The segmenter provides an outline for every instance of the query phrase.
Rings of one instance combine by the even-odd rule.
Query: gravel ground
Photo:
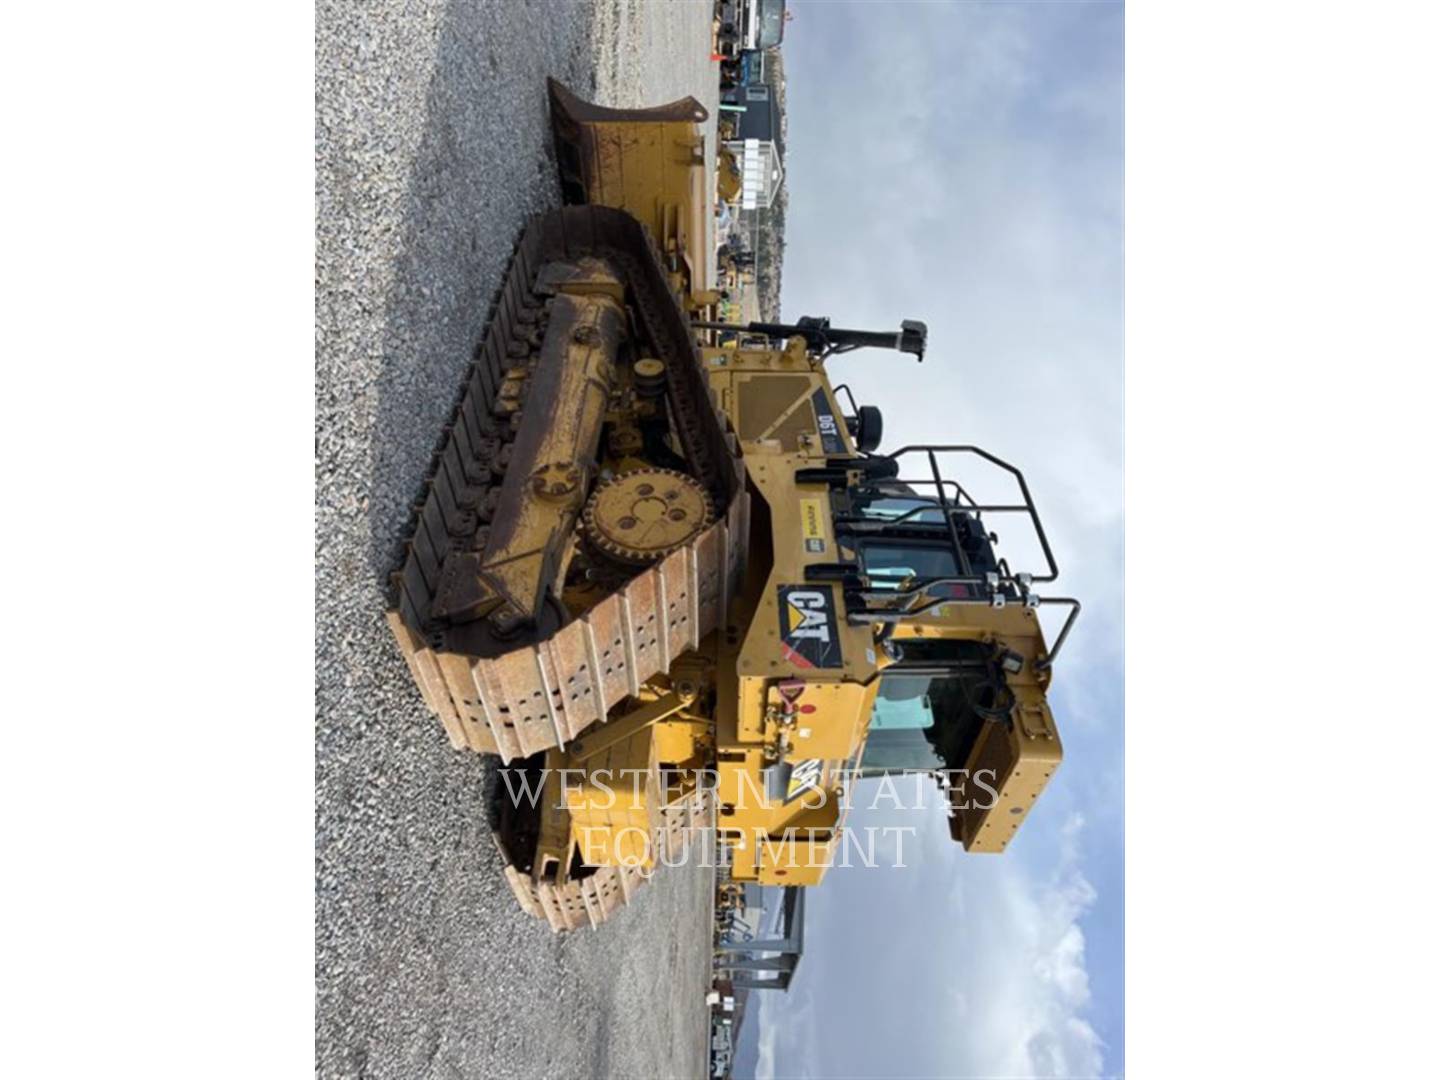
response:
[[[383,577],[391,569],[407,514],[512,245],[528,215],[558,204],[543,79],[552,74],[608,105],[656,104],[692,92],[714,112],[718,95],[708,52],[708,6],[547,0],[543,3],[385,0],[362,6],[319,0],[316,31],[316,486],[316,1069],[323,1077],[689,1077],[703,1075],[711,875],[698,867],[668,870],[603,931],[559,937],[520,912],[501,877],[484,816],[489,764],[450,749],[438,722],[426,713],[383,623]]]

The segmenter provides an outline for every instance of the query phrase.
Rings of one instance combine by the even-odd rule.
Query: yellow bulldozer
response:
[[[421,694],[456,748],[500,757],[503,765],[494,834],[519,905],[560,931],[603,923],[697,832],[721,850],[733,881],[787,886],[817,884],[844,837],[845,791],[855,778],[913,771],[935,775],[948,795],[951,835],[970,852],[1002,852],[1061,762],[1061,743],[1046,697],[1056,656],[1080,609],[1076,600],[1037,594],[1058,572],[1022,473],[974,445],[908,446],[882,455],[880,411],[837,398],[824,366],[828,357],[862,347],[887,347],[924,359],[926,326],[909,320],[891,332],[841,330],[824,318],[737,327],[715,322],[703,106],[691,97],[655,109],[613,110],[583,102],[552,79],[549,90],[563,207],[534,218],[523,232],[428,475],[393,589],[388,621]],[[1034,529],[1045,566],[1019,573],[998,555],[988,521],[1016,514]],[[997,469],[1017,493],[1010,502],[978,503],[948,467]],[[1053,648],[1047,646],[1038,614],[1056,604],[1066,616]],[[739,329],[741,346],[718,347],[718,334]]]

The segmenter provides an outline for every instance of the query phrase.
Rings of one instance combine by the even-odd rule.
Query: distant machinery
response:
[[[762,82],[737,88],[723,93],[721,107],[727,116],[725,126],[729,133],[724,142],[737,164],[740,175],[740,207],[745,210],[767,209],[772,206],[785,176],[779,147],[780,131],[779,107],[770,87]]]
[[[778,925],[773,937],[752,937],[747,940],[721,940],[716,947],[715,964],[717,975],[724,974],[736,989],[755,990],[787,990],[799,963],[803,950],[804,888],[788,885],[780,890],[781,896]]]

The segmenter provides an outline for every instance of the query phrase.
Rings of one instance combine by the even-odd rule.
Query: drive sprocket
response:
[[[715,520],[714,504],[706,488],[692,477],[678,471],[651,467],[631,470],[613,476],[598,483],[583,509],[582,530],[594,549],[606,557],[628,566],[648,566],[684,546]]]

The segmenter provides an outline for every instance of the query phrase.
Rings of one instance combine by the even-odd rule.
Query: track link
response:
[[[497,848],[505,864],[503,872],[521,908],[534,917],[544,919],[555,933],[598,927],[630,903],[635,893],[649,882],[665,861],[679,859],[698,830],[709,836],[713,827],[713,797],[702,788],[661,808],[661,822],[652,840],[658,860],[654,869],[648,871],[636,866],[623,867],[607,866],[597,868],[589,876],[557,884],[540,881],[518,868],[498,833],[494,837]]]

